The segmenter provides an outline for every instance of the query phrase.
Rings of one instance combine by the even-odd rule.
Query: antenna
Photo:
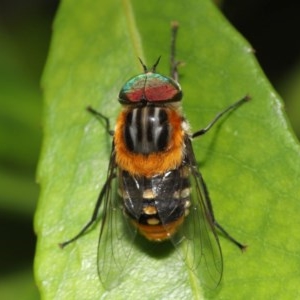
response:
[[[138,58],[142,66],[145,73],[149,72],[148,71],[147,67],[146,66],[143,62],[141,58],[139,56]]]

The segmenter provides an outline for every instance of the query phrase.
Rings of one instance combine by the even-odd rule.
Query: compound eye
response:
[[[122,88],[119,95],[119,101],[124,104],[136,104],[140,102],[171,102],[180,101],[182,98],[182,92],[179,84],[170,78],[157,73],[148,72],[134,77],[127,82],[125,84]]]

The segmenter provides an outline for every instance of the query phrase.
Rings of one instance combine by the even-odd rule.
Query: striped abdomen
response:
[[[150,178],[132,176],[126,171],[119,170],[119,193],[123,199],[124,209],[127,215],[131,219],[133,224],[137,227],[140,233],[148,239],[154,241],[161,241],[169,238],[175,234],[180,226],[183,222],[185,217],[188,213],[190,204],[190,182],[189,178],[190,172],[188,167],[184,164],[179,168],[168,172],[162,175],[158,175]]]

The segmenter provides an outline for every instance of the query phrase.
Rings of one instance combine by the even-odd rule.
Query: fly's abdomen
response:
[[[122,195],[125,212],[132,221],[133,225],[137,227],[140,233],[148,239],[154,241],[161,241],[169,238],[174,235],[184,220],[185,217],[188,213],[188,209],[190,205],[190,188],[189,173],[187,167],[183,166],[179,168],[168,172],[162,175],[155,176],[151,178],[131,176],[127,171],[120,171],[120,175],[119,179],[121,195]]]

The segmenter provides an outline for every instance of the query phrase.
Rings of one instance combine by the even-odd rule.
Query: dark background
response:
[[[16,295],[20,295],[21,299],[39,299],[38,293],[34,285],[32,266],[35,247],[35,236],[33,232],[33,217],[38,195],[38,187],[35,183],[35,174],[42,138],[42,95],[40,87],[40,80],[44,64],[46,60],[51,34],[51,26],[59,1],[49,0],[7,0],[0,3],[0,70],[1,107],[0,112],[0,233],[1,238],[0,257],[0,293],[4,299],[12,299]],[[228,0],[221,3],[220,8],[233,25],[239,30],[252,45],[263,70],[275,88],[283,98],[286,104],[286,108],[295,131],[300,136],[300,102],[295,92],[300,84],[300,41],[299,34],[300,24],[299,13],[300,3],[293,1],[246,0]],[[18,88],[13,84],[16,80],[20,84]]]

